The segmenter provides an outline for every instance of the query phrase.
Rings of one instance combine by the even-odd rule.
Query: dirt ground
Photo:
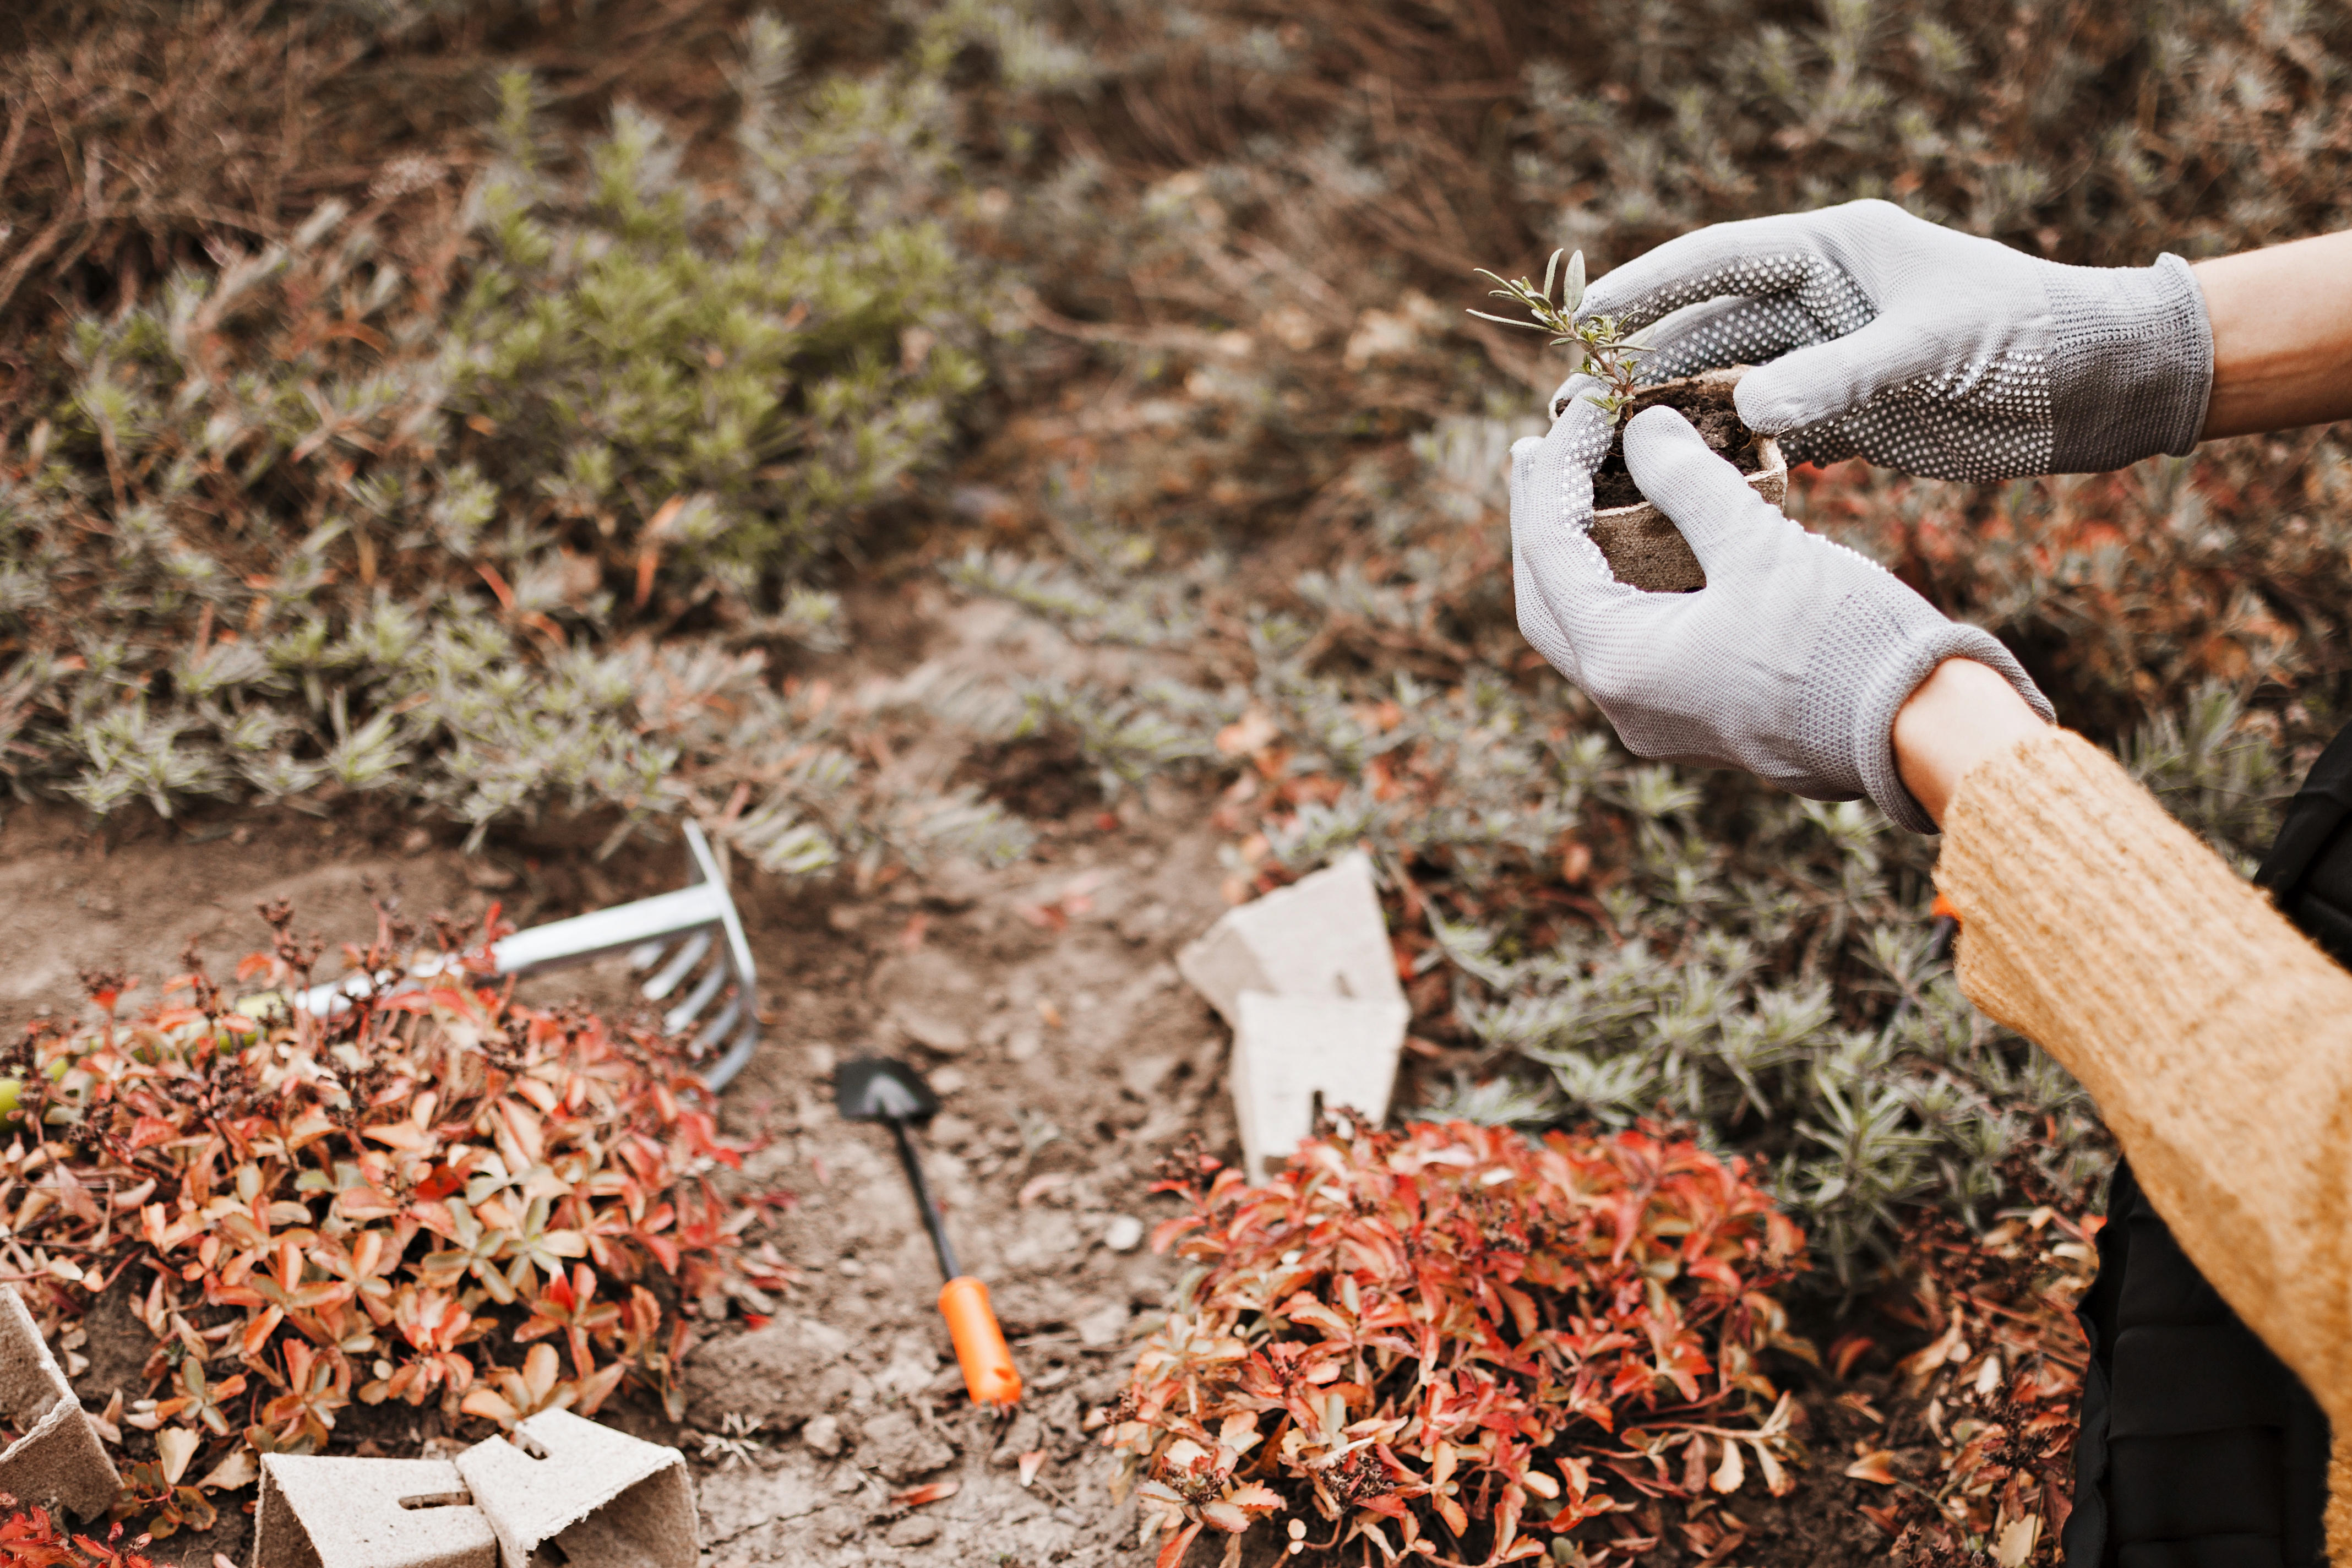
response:
[[[1145,1194],[1154,1162],[1188,1133],[1238,1156],[1223,1079],[1225,1030],[1176,974],[1173,953],[1226,907],[1207,800],[1171,795],[1107,812],[1090,790],[1050,788],[1067,765],[996,747],[978,756],[907,717],[892,766],[992,779],[1027,807],[1060,803],[1033,860],[999,873],[948,863],[858,889],[853,879],[794,888],[738,867],[731,876],[761,971],[762,1048],[723,1099],[727,1131],[757,1145],[730,1189],[781,1196],[761,1231],[802,1273],[766,1328],[717,1327],[693,1351],[688,1431],[643,1406],[608,1407],[606,1418],[685,1448],[695,1463],[710,1568],[1140,1563],[1132,1507],[1109,1500],[1110,1460],[1081,1429],[1084,1413],[1119,1387],[1131,1341],[1162,1307],[1174,1270],[1139,1242],[1172,1202]],[[355,941],[373,930],[372,897],[478,920],[493,900],[524,925],[677,886],[684,856],[675,844],[642,842],[596,863],[602,824],[503,836],[468,858],[455,829],[423,830],[359,799],[328,813],[226,811],[176,823],[129,813],[96,831],[79,812],[20,805],[0,824],[0,1029],[79,1003],[79,968],[119,965],[154,987],[191,938],[218,975],[264,938],[255,904],[290,899],[301,927]],[[935,1304],[939,1275],[885,1131],[840,1120],[829,1098],[833,1068],[866,1051],[903,1055],[925,1069],[946,1107],[929,1129],[925,1158],[966,1269],[988,1281],[1029,1390],[1019,1413],[1001,1419],[969,1405]],[[898,605],[898,669],[845,669],[867,710],[905,714],[933,684],[1076,657],[1045,632],[1004,612],[924,601]],[[1795,1496],[1777,1502],[1734,1499],[1752,1542],[1735,1561],[1765,1565],[1860,1563],[1878,1549],[1839,1457],[1877,1428],[1813,1387],[1805,1401],[1819,1458]],[[157,1559],[206,1567],[249,1554],[249,1521],[232,1498],[210,1535],[160,1543]],[[543,1001],[578,997],[625,1013],[635,1001],[615,963],[529,982]],[[892,1498],[916,1483],[946,1480],[953,1495],[911,1510]],[[137,1363],[100,1342],[94,1313],[90,1373]],[[1018,1456],[1047,1455],[1031,1486],[1019,1484]],[[1654,1561],[1693,1560],[1670,1539]]]
[[[1164,1297],[1171,1271],[1139,1242],[1152,1162],[1188,1131],[1233,1143],[1215,1015],[1178,982],[1172,952],[1225,907],[1204,810],[1110,813],[1086,789],[1067,822],[1046,822],[1039,858],[999,875],[955,863],[858,891],[850,881],[793,888],[739,868],[731,877],[759,963],[766,1027],[759,1054],[724,1098],[727,1131],[758,1145],[732,1188],[790,1196],[763,1237],[804,1272],[766,1330],[724,1329],[696,1350],[688,1432],[668,1435],[698,1461],[709,1563],[797,1564],[896,1557],[913,1563],[1112,1561],[1120,1521],[1106,1505],[1100,1454],[1078,1431],[1085,1408],[1113,1392],[1131,1326]],[[523,925],[676,887],[685,858],[675,844],[639,843],[597,864],[594,828],[501,837],[468,858],[456,830],[421,830],[355,800],[325,816],[229,810],[174,823],[131,812],[97,830],[78,810],[16,805],[0,826],[0,1030],[82,1005],[79,970],[117,966],[154,990],[192,940],[216,976],[266,940],[254,906],[280,898],[332,942],[362,940],[373,930],[373,898],[478,920],[494,900]],[[900,1055],[922,1067],[946,1106],[926,1140],[926,1163],[966,1269],[988,1281],[1030,1392],[1019,1415],[1000,1422],[969,1407],[934,1304],[940,1277],[887,1133],[835,1116],[829,1080],[835,1063],[866,1051]],[[1005,616],[984,611],[945,617],[932,658],[897,674],[867,672],[864,700],[886,709],[981,658],[1008,669]],[[629,1009],[628,974],[617,961],[528,983],[540,996]],[[234,1518],[205,1540],[163,1542],[158,1558],[209,1565],[214,1550],[241,1559],[247,1532]],[[956,1496],[915,1512],[891,1505],[889,1493],[944,1471],[961,1482]],[[702,1463],[698,1432],[723,1433],[730,1415],[754,1426],[745,1448]],[[894,765],[947,771],[962,756],[917,735]],[[1043,1447],[1051,1458],[1028,1489],[1016,1484],[1013,1457]],[[1034,759],[996,757],[1018,785],[1034,784]]]

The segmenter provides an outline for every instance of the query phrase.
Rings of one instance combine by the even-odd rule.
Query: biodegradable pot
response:
[[[1650,592],[1690,592],[1706,585],[1700,563],[1675,525],[1647,501],[1596,511],[1591,534],[1619,581]],[[1756,448],[1761,463],[1760,470],[1743,476],[1761,498],[1777,508],[1786,501],[1788,478],[1787,461],[1775,439],[1759,436]],[[1750,367],[1742,365],[1662,383],[1649,392],[1686,386],[1735,384]]]

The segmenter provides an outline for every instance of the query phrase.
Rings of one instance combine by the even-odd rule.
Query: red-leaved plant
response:
[[[0,1252],[48,1323],[72,1320],[127,1269],[131,1307],[154,1338],[146,1397],[114,1403],[100,1419],[110,1438],[152,1433],[154,1458],[128,1463],[118,1516],[147,1515],[156,1537],[213,1521],[206,1492],[250,1484],[257,1453],[320,1450],[347,1405],[397,1401],[509,1426],[542,1408],[595,1410],[627,1378],[680,1411],[685,1322],[661,1297],[715,1300],[764,1266],[740,1258],[739,1234],[757,1210],[727,1211],[701,1176],[740,1154],[719,1138],[708,1095],[668,1041],[579,1010],[522,1006],[477,947],[445,977],[316,1019],[265,992],[235,1003],[194,963],[138,1017],[119,1016],[120,976],[84,976],[99,1016],[33,1030],[5,1056],[15,1117],[0,1129]],[[248,958],[239,975],[283,992],[307,982],[320,944],[292,936],[283,906],[269,908],[274,950]],[[386,916],[375,945],[346,955],[362,973],[404,968],[413,934]]]
[[[19,1499],[0,1492],[0,1508],[11,1510],[0,1525],[0,1568],[155,1568],[139,1550],[150,1544],[149,1537],[141,1534],[125,1542],[122,1524],[113,1524],[105,1540],[69,1532],[41,1506],[20,1510]]]
[[[1530,1140],[1514,1131],[1458,1122],[1382,1132],[1343,1117],[1262,1187],[1193,1151],[1154,1188],[1183,1194],[1190,1207],[1153,1237],[1202,1270],[1140,1354],[1127,1390],[1097,1417],[1143,1507],[1145,1537],[1166,1534],[1157,1568],[1175,1568],[1204,1527],[1227,1532],[1226,1564],[1238,1563],[1245,1531],[1284,1510],[1293,1551],[1361,1542],[1366,1562],[1418,1554],[1438,1564],[1503,1563],[1547,1554],[1593,1566],[1654,1548],[1664,1529],[1654,1500],[1735,1492],[1755,1473],[1775,1496],[1790,1489],[1790,1406],[1757,1366],[1759,1352],[1786,1339],[1786,1314],[1769,1292],[1802,1266],[1803,1237],[1744,1168],[1654,1129]]]

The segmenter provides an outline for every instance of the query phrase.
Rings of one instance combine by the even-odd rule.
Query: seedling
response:
[[[1636,357],[1651,351],[1636,340],[1640,334],[1621,332],[1617,317],[1598,314],[1580,321],[1575,318],[1585,292],[1585,266],[1580,249],[1570,256],[1563,276],[1560,261],[1565,251],[1556,250],[1549,259],[1540,289],[1526,279],[1509,279],[1481,268],[1478,271],[1503,287],[1489,291],[1492,297],[1517,303],[1534,319],[1522,321],[1473,310],[1467,313],[1505,326],[1553,332],[1552,346],[1578,345],[1582,352],[1583,368],[1608,385],[1606,393],[1586,395],[1613,420],[1620,418],[1636,390]],[[1552,297],[1556,282],[1559,289],[1558,300]]]

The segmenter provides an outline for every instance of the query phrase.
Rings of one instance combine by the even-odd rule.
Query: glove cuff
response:
[[[2056,268],[2046,289],[2056,334],[2051,366],[2053,407],[2056,415],[2051,472],[2109,472],[2158,453],[2184,456],[2196,447],[2208,413],[2213,372],[2213,350],[2205,299],[2189,266],[2168,253],[2147,268]]]
[[[1855,700],[1853,740],[1857,770],[1867,795],[1891,821],[1916,833],[1934,834],[1939,829],[1903,784],[1892,743],[1892,727],[1903,705],[1943,660],[1955,658],[1970,659],[1996,669],[2045,722],[2056,722],[2054,709],[2021,666],[2000,641],[1982,628],[1939,618],[1880,668]]]

